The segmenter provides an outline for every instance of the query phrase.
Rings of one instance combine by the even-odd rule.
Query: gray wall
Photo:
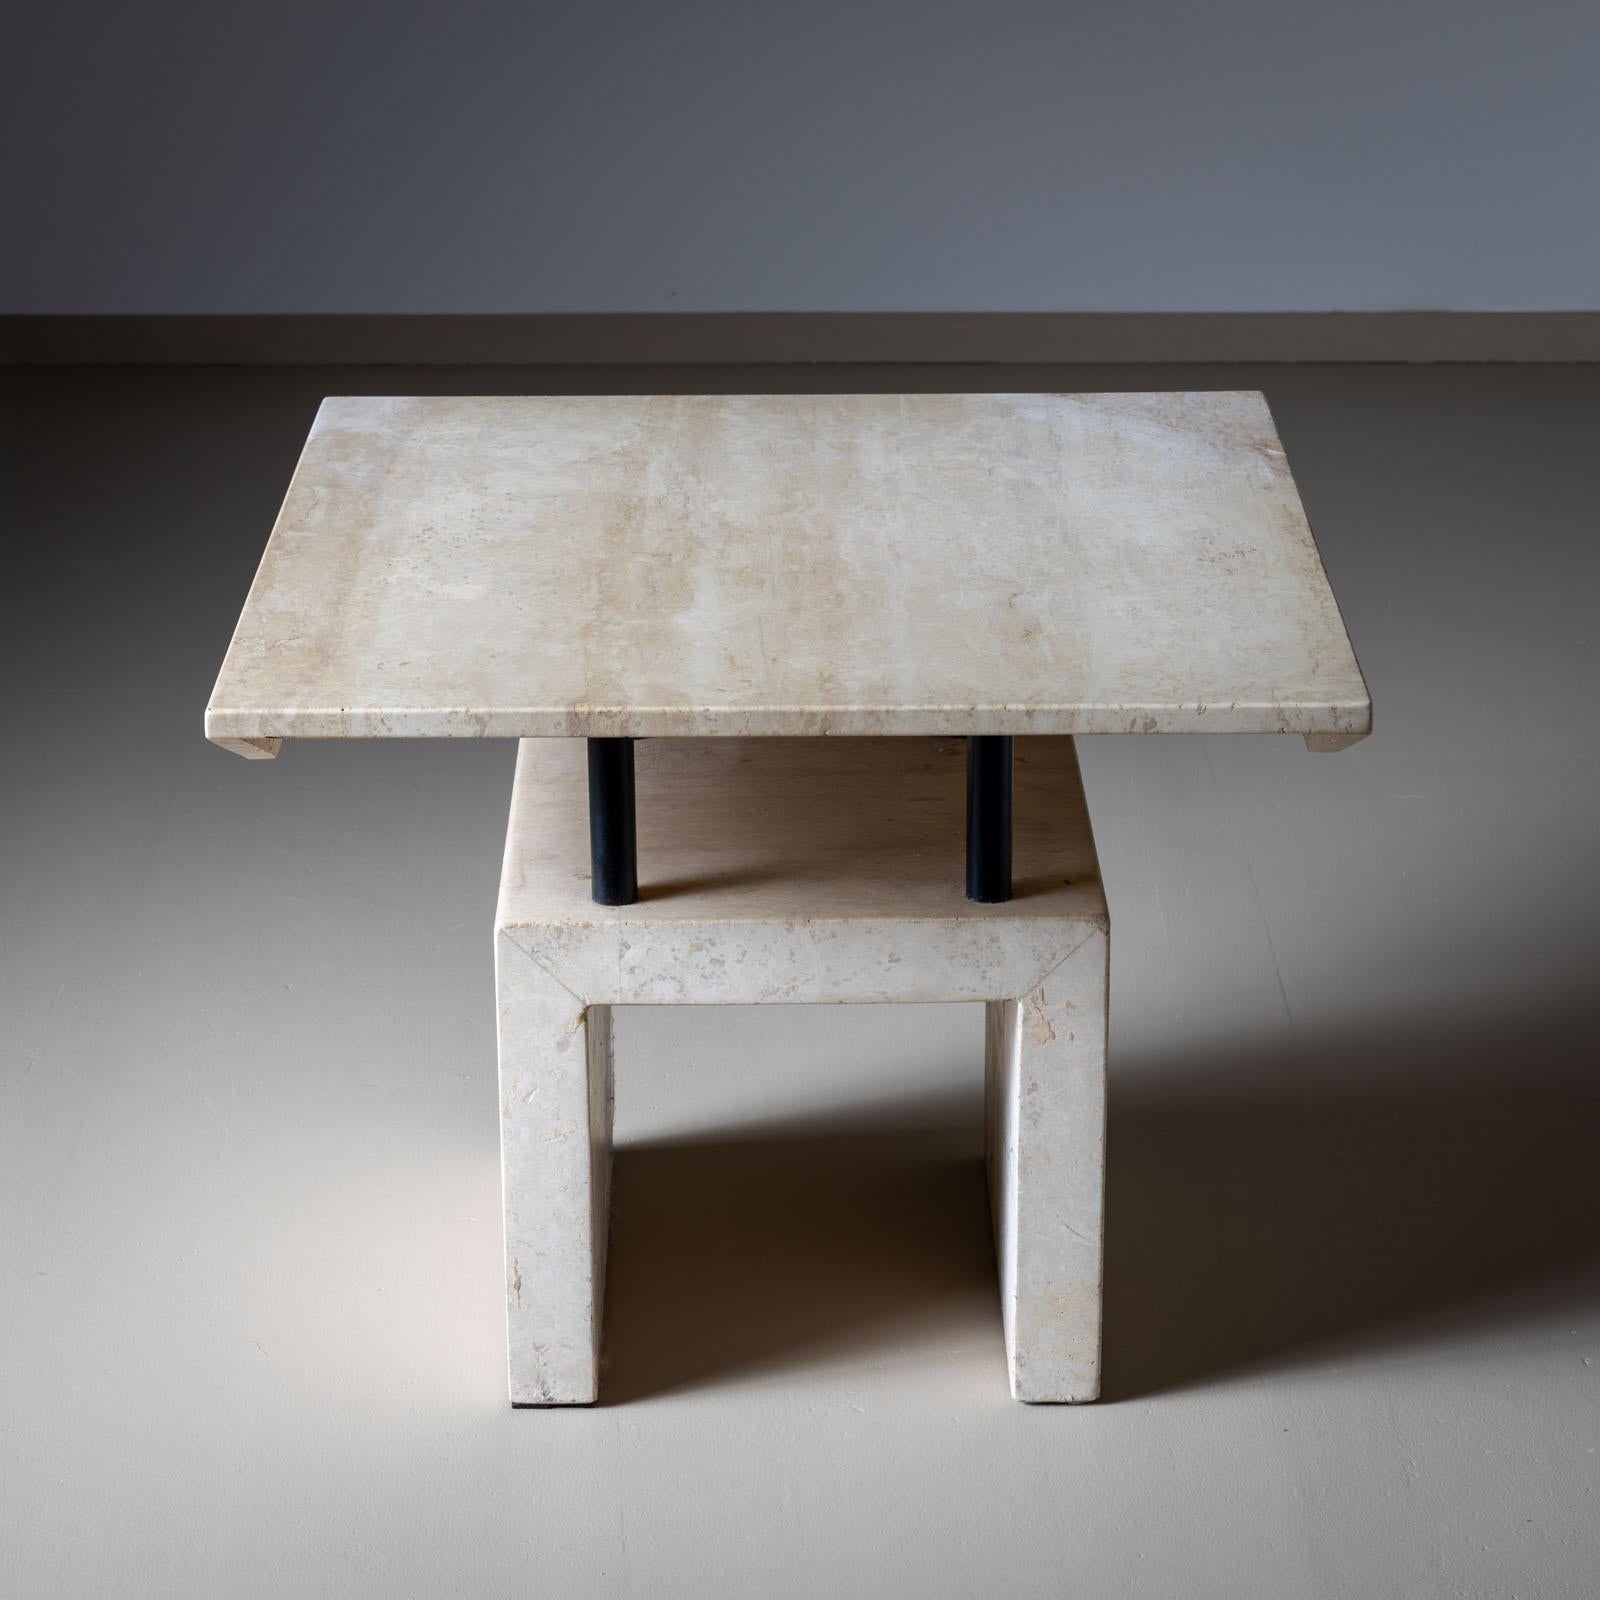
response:
[[[835,0],[416,5],[282,0],[247,7],[189,0],[153,7],[34,3],[9,25],[0,92],[5,147],[0,312],[466,312],[844,310],[1531,310],[1600,308],[1599,7],[1572,0],[1464,5],[1454,0],[1355,0],[1313,7],[1288,0],[1077,5]]]

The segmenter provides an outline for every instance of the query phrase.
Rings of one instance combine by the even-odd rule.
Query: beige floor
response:
[[[0,867],[0,1596],[779,1595],[1591,1596],[1600,1566],[1600,1224],[1597,640],[1600,372],[1371,369],[1255,373],[804,373],[810,387],[1265,381],[1378,709],[1374,738],[1333,758],[1281,739],[1095,740],[1083,758],[1114,922],[1106,1401],[1089,1409],[1021,1408],[1007,1399],[978,1149],[980,1022],[976,1009],[782,1011],[776,1034],[747,1011],[621,1014],[618,1189],[607,1330],[607,1403],[590,1412],[510,1412],[503,1400],[490,927],[513,757],[511,746],[305,748],[249,765],[204,744],[199,714],[306,422],[323,392],[537,387],[528,373],[94,372],[6,375]],[[617,373],[560,383],[652,388],[684,375]],[[772,387],[773,374],[706,373],[702,385]]]

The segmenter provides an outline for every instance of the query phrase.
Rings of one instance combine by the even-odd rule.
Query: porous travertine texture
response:
[[[876,395],[338,398],[322,403],[207,710],[207,736],[247,754],[271,752],[239,741],[347,737],[1242,732],[1358,737],[1370,729],[1370,703],[1263,396],[1216,392],[1091,395]]]
[[[592,1403],[597,1396],[600,1317],[607,1238],[611,1126],[611,1027],[608,1007],[584,1005],[505,940],[496,940],[496,960],[510,1398],[517,1404]]]
[[[990,1002],[986,1008],[985,1059],[986,1150],[1011,1392],[1024,1402],[1092,1401],[1100,1392],[1101,1304],[1109,940],[1089,938],[1020,999]]]
[[[512,1400],[522,1403],[586,1403],[596,1397],[611,1117],[610,1007],[617,1004],[989,1001],[986,1058],[988,1148],[1011,1390],[1023,1400],[1089,1400],[1098,1394],[1108,919],[1071,739],[1046,737],[1019,744],[1015,768],[1015,899],[990,906],[966,901],[963,888],[964,743],[942,739],[713,739],[641,742],[636,751],[641,900],[627,907],[598,907],[590,897],[584,752],[580,741],[523,741],[519,758],[496,927]]]

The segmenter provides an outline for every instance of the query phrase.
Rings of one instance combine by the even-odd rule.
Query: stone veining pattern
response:
[[[333,398],[321,405],[207,710],[207,736],[246,755],[271,755],[279,738],[1190,732],[1297,732],[1330,749],[1370,729],[1369,700],[1264,397],[1243,393]]]

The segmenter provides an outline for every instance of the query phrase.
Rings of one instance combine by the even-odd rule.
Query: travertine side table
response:
[[[885,735],[964,738],[967,921],[1012,899],[1013,737],[1113,733],[1300,733],[1312,750],[1339,750],[1370,731],[1371,706],[1264,400],[1259,394],[709,396],[330,399],[320,409],[206,711],[207,737],[245,756],[274,756],[285,738],[452,737],[585,739],[592,899],[654,918],[648,884],[676,880],[684,837],[645,820],[644,901],[639,898],[634,741]],[[698,780],[684,766],[697,747],[660,758],[688,784],[738,776],[730,752],[701,746]],[[1082,1146],[1055,1121],[1038,1146],[1082,1158]],[[508,1263],[514,1374],[519,1316],[516,1265]],[[796,928],[806,875],[786,858]],[[1038,886],[1021,879],[1014,909],[1026,923]],[[570,771],[559,789],[568,811],[578,806]],[[565,833],[569,875],[585,872]],[[603,1143],[597,1107],[586,1137]],[[1072,1378],[1062,1397],[1092,1393]]]

